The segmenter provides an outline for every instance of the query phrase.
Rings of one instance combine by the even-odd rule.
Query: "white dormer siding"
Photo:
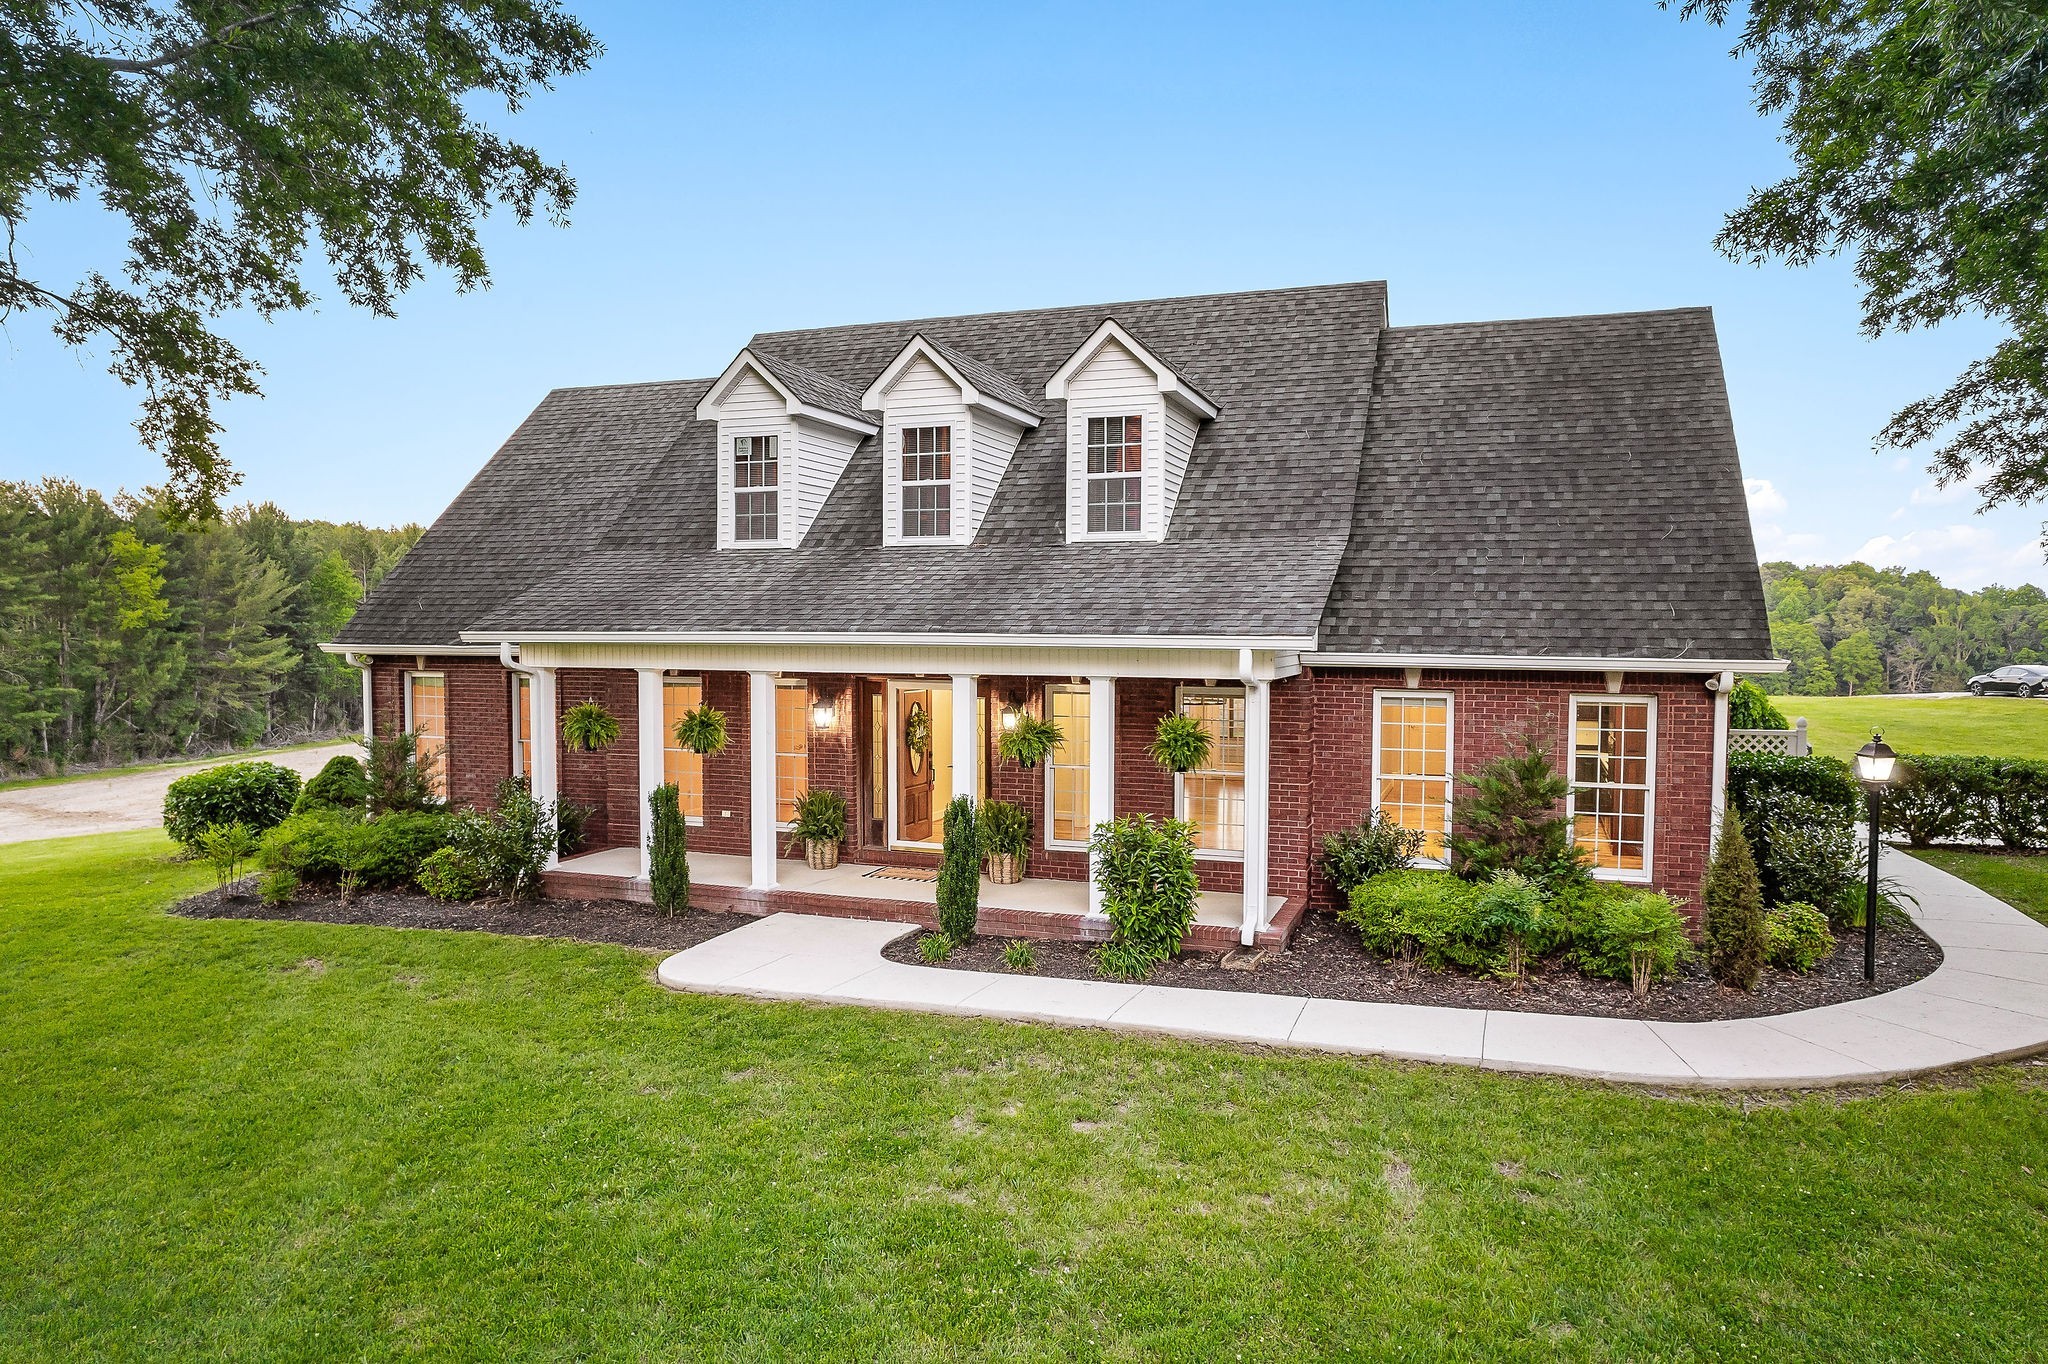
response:
[[[972,544],[1026,428],[1037,423],[1036,415],[983,393],[959,367],[921,337],[914,337],[862,397],[863,407],[882,412],[883,542],[890,546]],[[914,483],[928,502],[943,502],[946,514],[941,520],[906,499],[906,470],[923,477]],[[940,496],[932,498],[935,471],[946,471]]]
[[[1113,321],[1105,322],[1048,382],[1047,399],[1066,401],[1067,473],[1066,521],[1068,541],[1159,541],[1165,537],[1202,420],[1214,417],[1219,409]],[[1133,477],[1138,480],[1139,525],[1122,525],[1115,500]],[[1136,446],[1139,466],[1133,474],[1124,451]],[[1133,418],[1138,426],[1137,440],[1130,440]],[[1091,518],[1091,500],[1098,514]]]
[[[721,549],[794,548],[802,541],[862,439],[876,430],[874,423],[807,404],[750,352],[743,351],[719,378],[696,410],[698,419],[717,423],[716,468],[717,545]],[[770,484],[751,487],[763,470],[772,467]],[[766,517],[771,493],[773,520]],[[761,534],[771,524],[774,534]]]

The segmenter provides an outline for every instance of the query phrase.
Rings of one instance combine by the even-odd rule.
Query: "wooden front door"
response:
[[[894,727],[898,784],[897,839],[906,842],[934,842],[937,828],[933,810],[935,782],[934,759],[934,719],[931,690],[923,688],[903,688],[896,692]]]

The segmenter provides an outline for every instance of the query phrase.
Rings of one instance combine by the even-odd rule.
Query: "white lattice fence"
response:
[[[1800,718],[1795,721],[1794,728],[1786,730],[1766,729],[1730,729],[1729,734],[1730,753],[1765,753],[1792,756],[1806,756],[1810,753],[1806,719]]]

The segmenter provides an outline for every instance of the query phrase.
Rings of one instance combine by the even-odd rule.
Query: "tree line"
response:
[[[1790,672],[1755,679],[1767,692],[1820,695],[1962,690],[1970,676],[2007,664],[2048,662],[2048,592],[2029,584],[2013,588],[1990,586],[1973,593],[1947,587],[1926,570],[1877,569],[1859,562],[1835,566],[1798,567],[1785,561],[1761,566],[1775,654],[1790,661]]]
[[[343,661],[319,650],[422,533],[416,524],[393,529],[293,519],[272,504],[243,506],[204,526],[185,525],[162,500],[123,494],[110,500],[67,479],[50,478],[34,484],[0,482],[0,772],[39,774],[68,766],[205,753],[262,742],[280,743],[348,731],[360,723],[360,675]]]

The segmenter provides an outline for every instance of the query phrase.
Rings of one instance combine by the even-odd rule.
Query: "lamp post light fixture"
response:
[[[1884,790],[1892,782],[1896,765],[1896,753],[1883,741],[1881,732],[1873,731],[1872,739],[1855,754],[1857,776],[1866,793],[1868,820],[1868,870],[1866,890],[1865,921],[1864,980],[1868,983],[1874,982],[1879,873],[1879,831]]]

